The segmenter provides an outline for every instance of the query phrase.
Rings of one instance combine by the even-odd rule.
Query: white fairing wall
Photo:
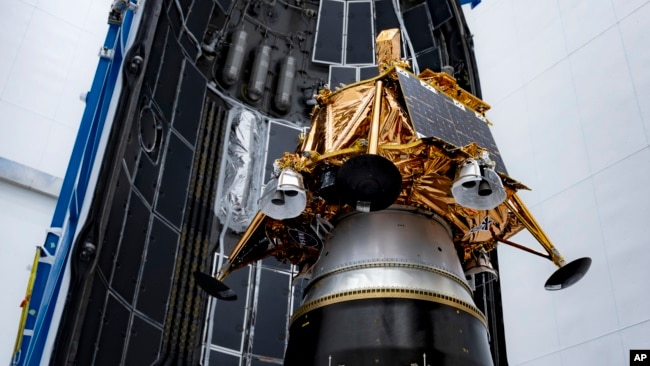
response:
[[[582,365],[596,366],[629,365],[629,349],[650,349],[650,251],[650,192],[646,180],[650,178],[650,2],[642,0],[485,0],[477,7],[464,9],[474,40],[484,100],[493,106],[487,115],[494,125],[492,129],[510,175],[534,189],[520,194],[553,242],[567,260],[589,255],[593,260],[591,270],[580,283],[559,292],[546,292],[542,285],[555,269],[551,262],[504,245],[499,247],[501,281],[508,357],[511,366]],[[514,241],[538,249],[542,249],[527,232],[516,235]]]
[[[51,220],[56,202],[55,198],[45,196],[39,193],[22,188],[0,180],[0,295],[0,324],[2,328],[0,335],[0,364],[8,366],[13,351],[22,309],[19,306],[24,297],[35,252],[37,246],[42,245]]]

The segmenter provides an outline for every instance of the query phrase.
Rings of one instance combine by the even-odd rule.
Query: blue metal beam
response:
[[[19,334],[22,341],[12,360],[12,365],[39,365],[44,355],[45,344],[49,334],[58,330],[51,328],[54,310],[58,300],[67,295],[60,292],[66,267],[72,250],[73,238],[79,224],[79,215],[84,205],[91,202],[84,202],[89,185],[108,111],[117,83],[125,52],[124,48],[133,20],[133,10],[126,10],[122,24],[110,24],[104,43],[104,50],[108,50],[112,56],[101,56],[99,61],[91,88],[86,99],[86,104],[51,224],[52,229],[46,237],[29,301],[25,306],[29,306],[25,323]]]

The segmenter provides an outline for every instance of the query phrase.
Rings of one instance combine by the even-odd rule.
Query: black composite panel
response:
[[[348,10],[347,19],[346,64],[374,64],[374,47],[375,39],[373,29],[373,23],[371,2],[347,2]]]
[[[345,3],[341,1],[327,0],[323,0],[320,4],[318,23],[316,31],[316,37],[314,45],[313,59],[315,62],[332,63],[342,63],[343,55],[343,32]]]

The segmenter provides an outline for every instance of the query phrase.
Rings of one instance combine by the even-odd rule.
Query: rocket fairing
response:
[[[396,29],[380,32],[376,47],[379,75],[332,91],[324,88],[315,98],[311,127],[294,153],[287,152],[274,162],[275,172],[259,202],[260,210],[214,279],[197,273],[198,284],[215,297],[229,301],[236,297],[223,282],[232,271],[270,255],[299,267],[299,277],[309,278],[301,304],[291,319],[284,365],[414,365],[423,358],[438,365],[493,365],[488,338],[487,319],[473,302],[473,276],[484,271],[490,279],[496,276],[488,255],[499,242],[522,247],[507,240],[525,227],[537,238],[547,254],[524,248],[554,262],[560,268],[547,284],[547,289],[566,288],[581,278],[591,263],[587,257],[567,265],[515,192],[526,187],[508,176],[484,115],[489,106],[458,86],[452,75],[425,70],[419,75],[412,74],[407,63],[399,59],[399,33]]]

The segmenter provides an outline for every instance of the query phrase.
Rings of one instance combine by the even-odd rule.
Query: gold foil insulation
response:
[[[436,73],[428,69],[420,73],[418,77],[422,80],[435,87],[449,96],[467,106],[471,109],[479,113],[484,113],[491,108],[489,104],[486,103],[472,94],[459,87],[453,77],[445,73]]]
[[[335,91],[323,90],[317,97],[318,105],[313,109],[311,129],[295,153],[287,153],[275,163],[282,168],[292,168],[303,175],[308,197],[307,207],[300,216],[294,219],[279,221],[258,215],[234,251],[226,270],[231,271],[261,258],[272,255],[307,269],[316,261],[320,253],[319,245],[306,245],[288,233],[299,232],[319,242],[323,234],[314,229],[319,220],[335,220],[339,215],[355,210],[347,205],[341,206],[329,203],[317,195],[321,174],[333,166],[341,166],[346,160],[355,155],[375,152],[393,162],[402,175],[402,190],[394,204],[415,207],[442,217],[452,229],[454,243],[467,261],[478,253],[492,250],[499,239],[506,239],[531,225],[520,207],[514,215],[511,200],[516,191],[527,187],[500,173],[508,197],[505,202],[490,210],[474,210],[458,205],[450,192],[457,169],[466,159],[479,157],[486,149],[474,143],[460,148],[438,138],[419,138],[409,117],[393,65],[378,77],[350,85]],[[490,106],[456,86],[454,79],[445,74],[428,71],[423,72],[425,81],[438,90],[460,100],[463,104],[482,114]],[[266,235],[268,239],[267,247],[252,249],[245,246],[256,246],[252,231],[257,232],[257,236]],[[376,138],[371,141],[373,118],[376,122]],[[376,151],[369,151],[370,144],[375,144]],[[393,47],[389,38],[385,47]]]
[[[376,40],[376,58],[380,73],[389,68],[396,62],[400,61],[400,33],[398,28],[381,31]]]

